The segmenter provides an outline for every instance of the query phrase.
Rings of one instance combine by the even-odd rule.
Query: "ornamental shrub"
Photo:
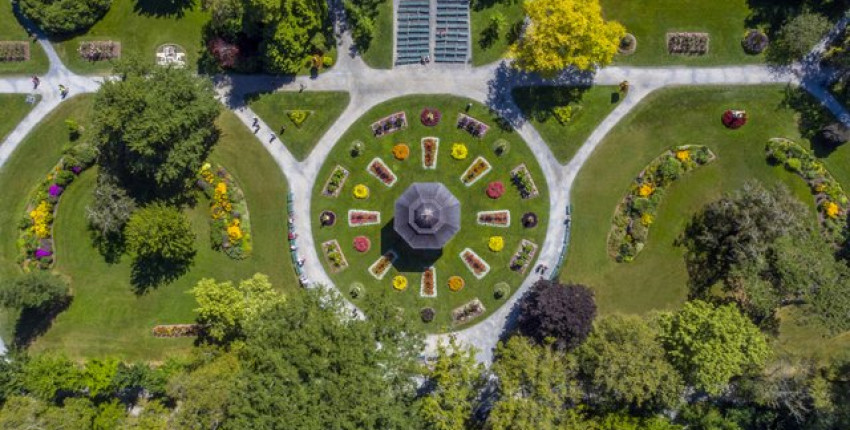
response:
[[[364,289],[363,283],[355,282],[350,285],[349,290],[349,294],[350,298],[355,299],[357,299],[361,297],[363,293]]]
[[[54,182],[61,187],[65,187],[69,184],[74,180],[76,175],[72,172],[68,170],[63,169],[54,175]]]
[[[793,172],[800,172],[802,168],[802,161],[798,158],[790,158],[788,159],[787,159],[785,164],[787,169]]]
[[[287,112],[287,116],[297,128],[300,128],[310,115],[310,112],[306,110],[291,110]]]
[[[555,347],[560,349],[573,348],[581,344],[590,333],[597,311],[593,293],[587,287],[580,285],[564,285],[541,279],[535,283],[530,292],[525,296],[520,304],[520,311],[518,321],[518,329],[521,334],[534,339],[540,344],[552,341]]]
[[[329,56],[324,56],[322,59],[322,61],[323,67],[328,68],[333,66],[334,62],[333,57]]]
[[[86,30],[106,14],[113,0],[18,0],[21,12],[26,17],[30,19],[40,28],[48,34],[56,35],[69,34]]]
[[[61,278],[47,272],[35,271],[7,279],[0,284],[0,304],[6,307],[18,309],[43,309],[51,307],[64,301],[68,298],[70,291],[68,284]]]
[[[149,258],[180,262],[188,261],[195,253],[194,243],[195,235],[186,216],[177,208],[158,203],[154,203],[133,213],[130,218],[124,230],[126,238],[127,249],[138,258]]]
[[[510,285],[505,282],[500,282],[495,285],[494,290],[494,298],[498,300],[506,298],[510,292]]]

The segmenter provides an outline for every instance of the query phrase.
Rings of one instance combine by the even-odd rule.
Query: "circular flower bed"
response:
[[[505,191],[505,185],[500,181],[495,181],[489,183],[486,189],[486,193],[489,198],[493,199],[497,199],[503,195]]]
[[[356,236],[353,241],[353,245],[356,250],[361,253],[366,252],[370,249],[371,243],[369,239],[365,236]]]
[[[426,323],[430,323],[434,318],[436,313],[434,309],[429,307],[426,307],[421,309],[420,314],[422,321]]]
[[[459,276],[452,276],[448,278],[447,284],[450,290],[456,292],[461,290],[465,285],[464,279]]]
[[[327,227],[335,225],[336,216],[334,212],[326,210],[326,211],[321,212],[319,219],[322,227]]]
[[[737,129],[741,127],[746,124],[747,120],[747,114],[745,111],[735,110],[728,110],[724,112],[722,118],[722,122],[727,128],[732,129]]]
[[[408,285],[408,281],[406,277],[402,275],[398,275],[393,278],[392,283],[394,289],[398,291],[402,291],[406,289]]]
[[[462,160],[468,157],[468,149],[465,144],[459,143],[453,143],[451,150],[451,155],[454,159],[458,160]]]
[[[364,199],[368,198],[370,194],[370,190],[369,189],[366,185],[362,184],[357,184],[354,188],[353,190],[353,194],[355,198],[360,199]]]
[[[441,112],[437,109],[430,108],[426,108],[422,110],[420,115],[420,119],[423,125],[431,127],[438,125],[441,119]]]
[[[618,53],[625,55],[629,55],[634,53],[637,46],[637,42],[635,36],[629,33],[627,33],[620,41],[618,48]]]
[[[505,244],[503,236],[492,236],[489,238],[488,245],[489,249],[494,252],[499,252],[504,249]]]
[[[538,219],[537,215],[533,212],[527,212],[529,213],[525,213],[522,217],[522,225],[526,228],[531,228],[535,227],[538,223]]]
[[[742,46],[746,53],[753,55],[759,54],[765,50],[769,43],[769,39],[766,34],[758,30],[749,30],[742,41]]]
[[[392,150],[393,156],[398,160],[404,160],[408,158],[410,154],[410,150],[407,144],[399,143],[394,146]]]

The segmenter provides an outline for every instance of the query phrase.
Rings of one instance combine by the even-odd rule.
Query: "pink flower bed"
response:
[[[495,181],[488,184],[486,191],[487,196],[492,199],[497,199],[503,195],[505,191],[505,185],[500,181]]]
[[[367,237],[363,236],[358,236],[354,238],[353,243],[354,248],[359,252],[363,253],[369,250],[371,245],[370,241]]]

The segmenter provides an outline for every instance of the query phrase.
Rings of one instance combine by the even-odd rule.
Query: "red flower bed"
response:
[[[500,181],[495,181],[488,184],[486,191],[487,196],[492,199],[497,199],[503,195],[505,191],[505,185]]]
[[[440,123],[441,117],[441,113],[439,110],[432,108],[426,108],[422,110],[420,115],[420,119],[423,125],[431,127],[431,126],[435,126]]]
[[[730,110],[726,110],[722,117],[722,122],[727,128],[732,129],[737,129],[741,127],[746,124],[748,118],[746,112],[742,111]]]
[[[367,237],[363,236],[358,236],[354,238],[353,243],[354,248],[359,252],[363,253],[369,250],[371,245],[370,241]]]

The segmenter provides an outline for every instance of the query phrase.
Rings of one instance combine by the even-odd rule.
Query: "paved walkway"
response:
[[[331,292],[338,293],[320,263],[311,231],[311,194],[320,167],[342,134],[369,109],[387,100],[412,94],[451,94],[467,97],[488,105],[513,124],[519,134],[531,148],[544,173],[550,194],[550,221],[537,263],[555,268],[566,231],[565,208],[569,204],[572,185],[579,170],[608,133],[646,97],[659,88],[681,85],[731,85],[790,84],[801,85],[846,124],[850,126],[850,114],[825,88],[832,75],[816,66],[827,39],[836,36],[847,23],[846,19],[839,22],[834,31],[799,65],[781,71],[762,66],[736,66],[699,68],[677,67],[610,67],[599,70],[596,74],[568,73],[555,79],[545,80],[516,71],[503,62],[475,68],[465,65],[436,65],[399,67],[388,70],[371,70],[356,54],[349,34],[343,28],[342,14],[337,7],[334,14],[336,30],[340,34],[339,57],[333,69],[314,78],[252,75],[217,76],[214,80],[220,99],[249,129],[256,115],[244,103],[245,95],[257,92],[284,91],[346,91],[350,93],[349,105],[321,139],[306,160],[298,161],[267,125],[260,120],[260,130],[256,135],[284,173],[294,194],[295,208],[295,225],[299,235],[300,254],[305,258],[304,273],[316,285],[326,285]],[[616,85],[625,80],[631,82],[631,89],[622,102],[596,128],[566,166],[559,164],[540,135],[522,116],[511,96],[513,87],[531,85],[568,85],[589,84]],[[63,101],[58,94],[58,84],[70,86],[71,95],[96,91],[103,79],[74,75],[61,62],[52,46],[42,37],[40,41],[50,60],[50,68],[37,92],[42,100],[0,145],[0,168],[21,142],[37,124]],[[538,278],[531,274],[504,305],[476,325],[452,334],[464,343],[477,348],[479,361],[491,363],[493,350],[500,336],[513,322],[512,311],[519,299]],[[0,93],[32,93],[32,85],[28,77],[0,79]],[[427,338],[426,354],[433,353],[436,344],[447,339],[447,335],[432,335]],[[351,311],[362,317],[352,304]],[[0,339],[0,356],[4,350]]]

